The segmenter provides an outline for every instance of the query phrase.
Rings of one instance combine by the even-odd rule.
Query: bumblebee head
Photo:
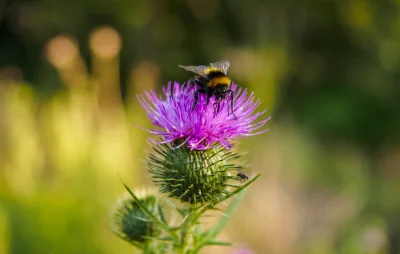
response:
[[[215,88],[215,96],[218,101],[226,99],[227,89],[228,91],[228,85],[224,84],[218,84]]]

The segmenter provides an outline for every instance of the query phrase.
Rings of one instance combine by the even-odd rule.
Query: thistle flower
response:
[[[200,249],[208,245],[215,245],[225,244],[215,239],[218,233],[222,230],[244,193],[241,192],[261,176],[261,173],[250,178],[243,170],[242,163],[235,162],[241,157],[231,149],[234,141],[241,137],[260,134],[268,130],[262,127],[271,119],[257,120],[266,111],[256,112],[261,100],[255,98],[254,94],[233,84],[229,86],[229,93],[233,98],[223,98],[226,96],[208,96],[198,92],[198,84],[190,85],[169,82],[167,87],[163,88],[164,98],[151,91],[137,97],[153,124],[159,128],[146,131],[158,136],[159,141],[152,146],[154,153],[149,154],[148,166],[154,182],[161,192],[183,203],[175,208],[182,219],[178,227],[167,221],[154,193],[140,198],[124,184],[133,199],[129,198],[121,204],[114,214],[118,235],[148,253],[181,253],[198,253]],[[200,227],[202,217],[207,210],[215,209],[217,205],[238,194],[237,198],[233,200],[216,224],[205,231]],[[230,63],[224,60],[225,65]]]
[[[147,130],[151,133],[162,137],[162,141],[157,143],[178,143],[178,147],[187,144],[190,150],[205,150],[220,146],[229,149],[233,146],[232,142],[241,137],[260,134],[268,130],[266,129],[254,132],[264,126],[270,118],[254,123],[259,116],[263,115],[265,111],[254,113],[256,109],[261,103],[259,99],[256,100],[253,93],[248,94],[247,89],[238,88],[237,84],[232,84],[231,88],[234,93],[234,113],[237,119],[232,113],[228,114],[228,110],[230,99],[227,99],[220,102],[220,110],[216,113],[214,105],[216,101],[212,96],[207,106],[206,100],[206,96],[200,95],[197,105],[193,110],[195,86],[169,82],[167,88],[163,88],[166,99],[157,96],[155,91],[146,92],[145,95],[138,96],[139,101],[146,111],[153,124],[161,128],[157,129]]]

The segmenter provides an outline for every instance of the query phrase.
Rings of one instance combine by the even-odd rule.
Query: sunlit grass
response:
[[[112,49],[103,46],[105,42],[100,32],[114,33],[118,37],[118,33],[110,28],[105,28],[94,33],[92,42],[94,73],[89,73],[79,54],[79,49],[73,38],[68,36],[58,36],[48,42],[47,49],[47,58],[57,71],[65,87],[48,100],[44,100],[27,84],[6,80],[1,82],[1,97],[0,190],[1,197],[0,216],[1,233],[0,253],[54,253],[114,253],[130,249],[111,233],[109,218],[111,205],[116,197],[123,191],[118,174],[133,186],[145,185],[148,180],[142,176],[143,164],[140,160],[145,144],[146,135],[134,126],[133,122],[142,122],[142,115],[134,103],[125,109],[122,100],[120,90],[118,54],[121,46]]]

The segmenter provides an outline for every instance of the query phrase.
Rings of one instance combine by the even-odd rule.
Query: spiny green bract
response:
[[[153,180],[160,188],[160,192],[167,193],[170,197],[174,197],[185,203],[196,204],[215,204],[222,200],[229,192],[227,183],[228,179],[233,178],[228,171],[235,170],[241,170],[242,166],[232,163],[233,160],[239,157],[236,153],[222,148],[209,149],[204,151],[200,150],[191,150],[185,146],[174,148],[170,145],[164,144],[153,147],[157,154],[150,155],[149,170],[153,175]]]
[[[135,200],[131,197],[127,197],[120,201],[114,213],[114,217],[115,233],[125,240],[132,242],[134,241],[142,243],[146,241],[147,237],[153,237],[159,235],[160,231],[157,226],[143,211]],[[155,214],[161,217],[162,216],[162,211],[156,198],[153,194],[140,199],[140,201],[147,209],[151,211]]]

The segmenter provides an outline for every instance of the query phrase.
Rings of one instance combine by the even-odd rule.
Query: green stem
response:
[[[193,225],[197,222],[193,220],[194,215],[192,210],[190,207],[189,209],[184,222],[182,226],[181,225],[180,235],[180,239],[178,251],[177,253],[182,254],[186,254],[190,248],[190,238],[192,237],[192,233]]]

